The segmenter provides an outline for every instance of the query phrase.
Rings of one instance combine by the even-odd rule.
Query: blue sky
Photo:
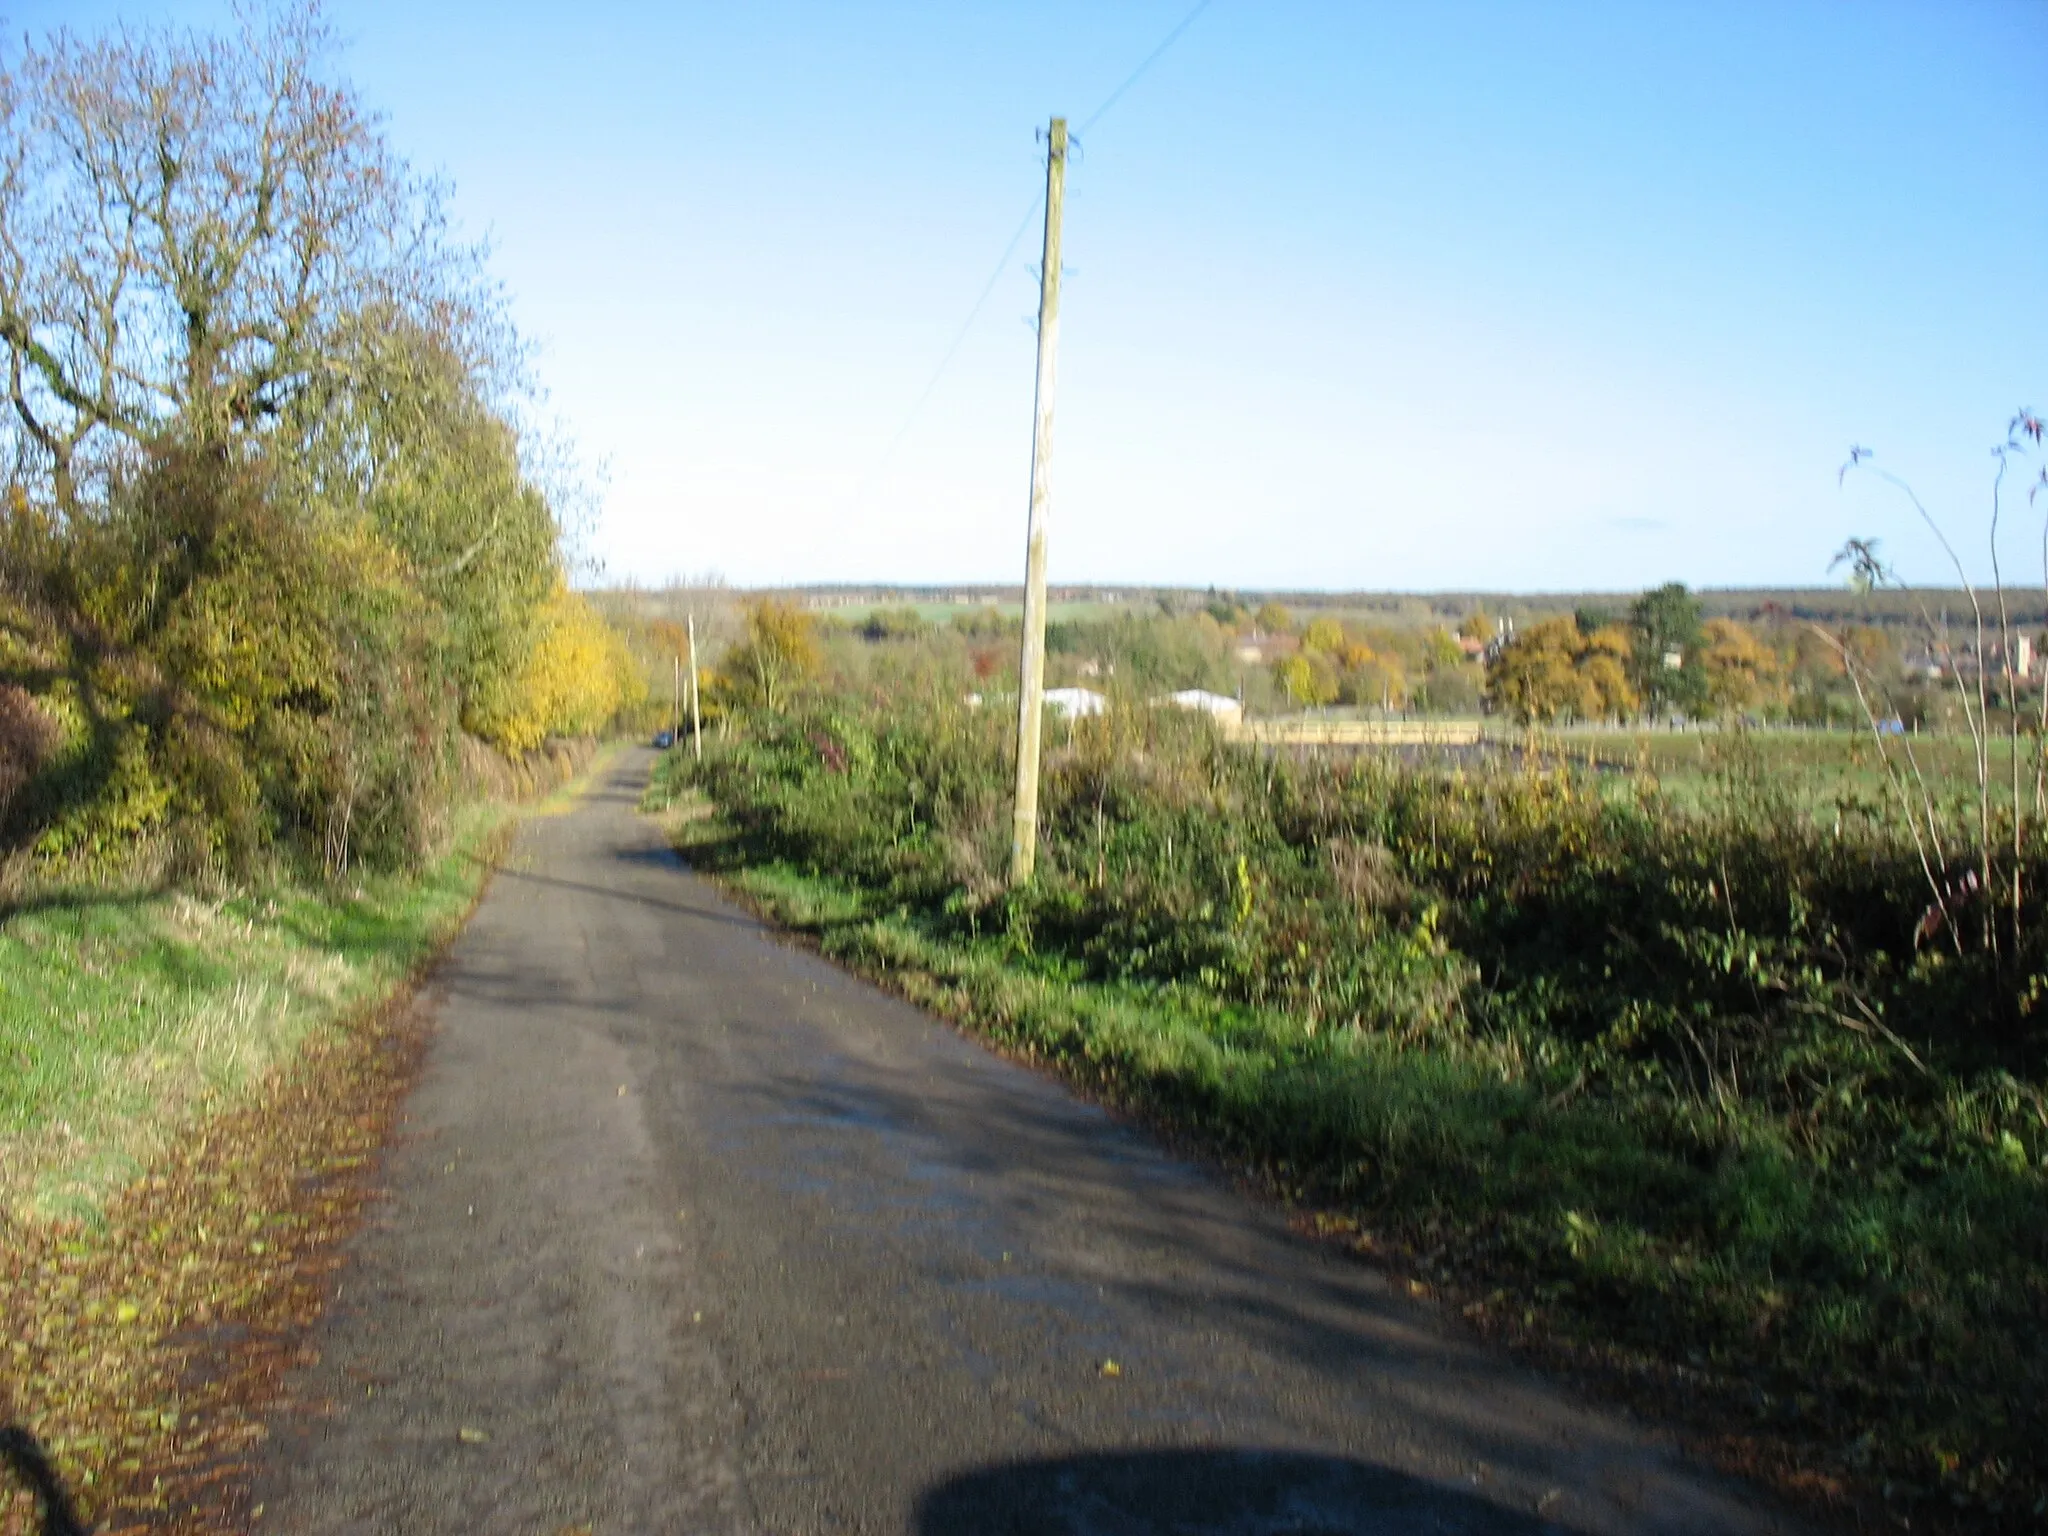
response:
[[[1052,579],[1288,588],[1627,588],[1649,583],[1817,584],[1845,535],[1875,535],[1910,579],[1940,580],[1940,554],[1876,480],[1835,481],[1851,441],[1915,483],[1981,571],[1993,444],[2015,407],[2048,404],[2048,2],[1320,5],[1217,0],[1094,129],[1070,172],[1051,538]],[[348,71],[414,164],[447,174],[466,228],[486,235],[556,413],[609,475],[593,549],[613,579],[717,570],[736,582],[1016,580],[1021,569],[1029,448],[1037,230],[1022,241],[925,409],[901,428],[1042,182],[1035,133],[1055,110],[1083,120],[1188,11],[1189,3],[732,5],[335,0]],[[153,0],[29,0],[13,27],[219,17],[220,5]],[[2038,520],[2006,550],[2022,570],[2040,565]]]

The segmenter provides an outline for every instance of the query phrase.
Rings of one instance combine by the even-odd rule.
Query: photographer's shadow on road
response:
[[[1561,1528],[1477,1497],[1366,1463],[1330,1456],[1255,1450],[1149,1450],[1079,1455],[1001,1465],[952,1477],[919,1500],[917,1536],[1369,1536],[1481,1536],[1532,1536]]]

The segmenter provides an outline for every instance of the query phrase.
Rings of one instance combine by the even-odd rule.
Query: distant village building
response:
[[[1966,645],[1952,650],[1945,644],[1938,650],[1906,662],[1909,670],[1923,673],[1931,682],[1953,673],[1958,677],[1975,678],[1980,670],[1975,647]],[[2015,679],[2030,683],[2040,677],[2044,658],[2031,634],[2014,635],[2010,653],[2011,668]],[[1997,639],[1984,643],[1982,671],[1988,678],[2004,674],[2008,660],[2006,647]]]
[[[1243,721],[1243,704],[1237,699],[1200,689],[1188,689],[1175,692],[1153,701],[1158,704],[1199,711],[1208,714],[1220,724],[1235,726]]]
[[[1263,665],[1294,653],[1300,647],[1297,638],[1288,634],[1255,634],[1240,640],[1235,649],[1236,661],[1249,665]]]

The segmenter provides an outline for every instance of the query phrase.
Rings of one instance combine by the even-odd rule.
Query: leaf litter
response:
[[[421,1058],[427,1030],[408,988],[376,1009],[311,1034],[298,1053],[241,1102],[192,1124],[143,1177],[109,1201],[97,1221],[28,1221],[0,1214],[0,1312],[9,1322],[0,1358],[0,1422],[20,1423],[41,1438],[88,1520],[107,1533],[193,1533],[240,1527],[249,1515],[248,1476],[264,1444],[266,1415],[285,1406],[287,1374],[314,1359],[309,1332],[330,1294],[343,1246],[376,1191],[370,1173]],[[0,1536],[29,1536],[36,1529],[34,1504],[25,1491],[0,1490]]]

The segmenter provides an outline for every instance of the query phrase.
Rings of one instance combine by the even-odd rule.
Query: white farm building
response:
[[[1188,689],[1175,692],[1153,702],[1207,713],[1220,725],[1233,726],[1242,723],[1243,707],[1238,699],[1201,689]]]

